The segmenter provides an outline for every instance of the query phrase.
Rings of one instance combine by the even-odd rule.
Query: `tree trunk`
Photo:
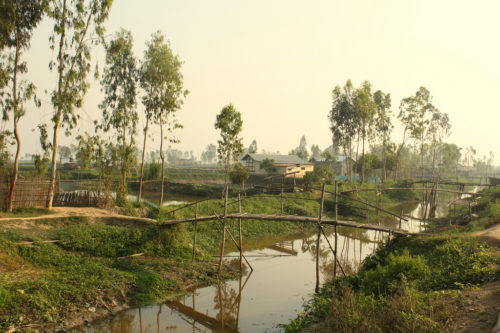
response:
[[[140,203],[141,199],[142,192],[143,178],[144,170],[145,152],[146,146],[147,134],[149,123],[149,117],[146,117],[146,125],[144,129],[144,138],[143,145],[142,158],[140,174],[139,186],[139,190],[137,198],[137,202]]]
[[[18,37],[18,33],[16,31],[16,50],[14,64],[14,70],[12,91],[13,93],[13,114],[14,130],[14,134],[16,141],[17,146],[13,170],[12,183],[10,188],[8,206],[8,211],[12,213],[15,189],[18,176],[18,164],[21,146],[20,138],[18,131],[18,118],[19,120],[18,111],[17,86],[17,78],[19,57],[20,45]]]
[[[382,178],[385,183],[387,177],[386,162],[386,136],[384,132],[383,139],[382,153],[383,169],[383,173]]]
[[[405,142],[406,134],[406,129],[407,131],[406,127],[403,134],[403,139],[401,144],[397,152],[396,157],[396,163],[394,175],[394,181],[397,181],[398,174],[400,162],[400,154],[404,146]]]
[[[127,153],[126,132],[126,124],[123,124],[123,131],[122,152],[123,156],[122,161],[121,174],[121,178],[119,192],[119,196],[118,201],[123,204],[126,200],[126,183],[127,165],[128,161],[127,160]]]
[[[421,135],[421,145],[420,149],[421,159],[421,178],[423,181],[424,177],[424,145],[423,132]]]
[[[163,144],[163,123],[161,117],[160,119],[160,130],[161,134],[160,143],[160,155],[162,163],[161,172],[161,190],[159,202],[159,205],[160,207],[163,201],[164,183],[164,163],[165,157],[164,159]]]
[[[62,29],[60,41],[59,46],[59,52],[58,59],[59,57],[58,84],[58,93],[59,100],[57,104],[57,109],[55,117],[54,131],[53,136],[53,144],[52,148],[53,150],[51,167],[52,166],[51,172],[51,176],[48,194],[47,203],[47,208],[50,209],[52,208],[53,199],[55,183],[55,179],[57,162],[57,155],[58,133],[62,112],[61,101],[60,101],[62,93],[63,78],[64,66],[64,61],[63,50],[65,42],[66,20],[66,0],[63,0],[62,25],[61,29]]]
[[[365,134],[366,134],[365,130],[365,126],[363,124],[362,141],[362,167],[361,182],[364,183],[365,177]]]

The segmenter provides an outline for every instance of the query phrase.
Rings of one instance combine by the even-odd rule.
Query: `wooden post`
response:
[[[284,200],[283,202],[284,198],[283,199],[284,191],[284,183],[285,175],[282,175],[281,192],[281,215],[284,215]]]
[[[242,235],[242,229],[241,222],[242,222],[241,218],[238,219],[239,231],[239,238],[240,254],[239,261],[240,271],[242,271],[242,258],[243,254]],[[241,215],[242,210],[241,207],[241,195],[239,191],[238,194],[238,211]],[[241,276],[240,278],[240,286],[241,284]]]
[[[323,182],[320,206],[318,221],[317,237],[316,246],[316,283],[315,292],[318,293],[319,291],[319,258],[320,248],[321,226],[321,222],[323,211],[324,201],[325,185]]]
[[[403,209],[401,209],[401,212],[399,222],[399,229],[403,228],[402,227],[402,223]]]
[[[470,220],[472,220],[472,215],[471,204],[471,200],[468,200],[468,204],[469,216]]]
[[[194,224],[193,244],[193,250],[192,257],[192,261],[194,261],[196,253],[196,247],[197,229],[197,223],[195,220]],[[198,201],[197,200],[195,205],[194,216],[196,220],[197,217],[198,205]]]
[[[337,264],[338,258],[337,254],[338,248],[338,241],[337,224],[335,224],[334,227],[334,232],[335,240],[334,245],[335,249],[334,254],[335,258],[334,259],[334,278],[336,277],[337,273]],[[335,221],[338,221],[338,184],[336,180],[335,183]]]
[[[223,225],[222,230],[222,240],[221,245],[219,262],[218,273],[220,273],[222,269],[223,260],[225,243],[226,222],[227,209],[228,193],[228,186],[226,183],[225,186],[224,207]]]

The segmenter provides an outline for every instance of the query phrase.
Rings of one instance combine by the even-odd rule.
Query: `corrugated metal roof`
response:
[[[348,156],[342,155],[335,155],[334,157],[336,158],[336,162],[343,162],[347,157]],[[322,157],[320,158],[315,158],[313,159],[317,162],[325,162],[326,160],[326,158]]]
[[[266,154],[247,154],[241,159],[244,160],[251,158],[258,162],[262,162],[265,158],[274,160],[275,165],[276,164],[311,164],[310,162],[303,160],[297,156],[295,155],[286,155]]]

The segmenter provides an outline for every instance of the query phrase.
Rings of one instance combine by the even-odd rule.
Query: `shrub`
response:
[[[367,271],[365,273],[361,278],[363,284],[363,288],[366,294],[386,294],[398,288],[403,281],[408,281],[411,283],[425,283],[429,276],[430,270],[423,260],[421,256],[412,257],[406,248],[401,255],[389,254],[384,264],[385,265],[378,265],[375,269]]]

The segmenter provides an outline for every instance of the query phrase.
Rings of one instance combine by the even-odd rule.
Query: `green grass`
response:
[[[17,207],[19,208],[14,208],[12,212],[6,212],[0,211],[0,218],[5,217],[10,217],[14,218],[21,217],[29,217],[52,214],[53,212],[45,208],[23,207]]]
[[[191,262],[191,249],[186,242],[186,235],[181,226],[159,229],[154,225],[143,229],[94,224],[90,224],[80,221],[75,224],[54,224],[50,233],[37,235],[33,230],[0,230],[0,329],[15,323],[21,315],[32,323],[62,322],[68,314],[68,309],[84,309],[85,304],[100,305],[95,301],[100,297],[122,298],[121,291],[126,292],[129,303],[144,304],[163,300],[180,292],[181,280],[190,276],[197,281],[213,283],[218,279],[215,266],[209,261]],[[50,237],[57,236],[61,241],[57,244],[48,244],[37,241]],[[35,242],[33,248],[15,244],[22,240],[30,240]],[[133,254],[139,252],[145,253],[144,257],[119,259],[118,257]],[[234,273],[224,271],[220,278],[234,277]]]
[[[474,286],[486,282],[500,279],[500,272],[494,267],[500,260],[474,238],[439,236],[426,238],[399,238],[387,245],[379,247],[375,253],[364,261],[362,268],[358,273],[336,279],[333,284],[325,286],[320,294],[315,296],[306,303],[302,312],[288,324],[282,327],[288,332],[299,332],[306,326],[322,320],[329,327],[324,331],[339,332],[361,332],[384,331],[405,332],[409,331],[438,332],[449,329],[450,302],[445,302],[442,296],[470,286]]]
[[[320,322],[321,331],[330,332],[380,332],[384,331],[399,332],[417,331],[422,332],[437,332],[454,330],[452,318],[458,307],[462,289],[475,287],[483,283],[500,279],[500,272],[497,268],[500,260],[488,247],[464,232],[479,230],[498,222],[500,190],[496,190],[490,195],[482,197],[473,212],[479,216],[467,225],[447,228],[443,234],[437,236],[397,238],[386,246],[380,246],[373,255],[366,258],[359,272],[346,277],[337,278],[332,284],[326,284],[321,292],[307,301],[298,316],[282,327],[288,332],[298,332],[310,325]],[[437,231],[441,224],[450,225],[447,219],[437,219],[431,222],[431,228]],[[460,213],[468,214],[468,210]]]

